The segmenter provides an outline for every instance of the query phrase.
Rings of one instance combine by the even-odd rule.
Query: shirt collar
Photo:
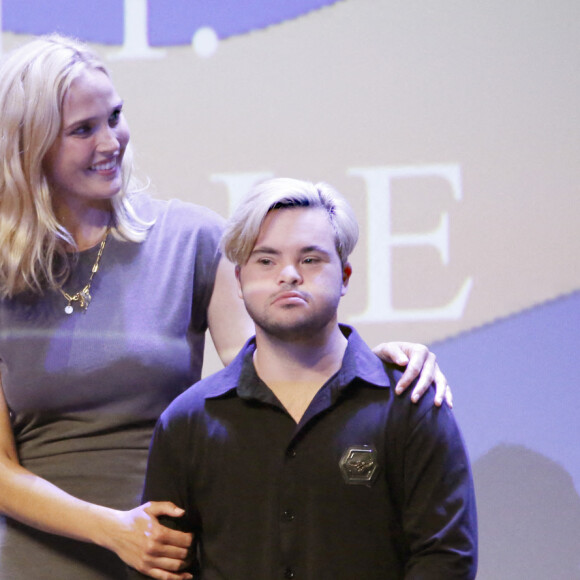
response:
[[[385,368],[384,364],[378,356],[373,353],[354,328],[347,325],[341,324],[340,329],[348,340],[348,344],[338,376],[338,383],[341,385],[349,385],[354,379],[359,379],[371,385],[379,387],[388,387],[392,386],[392,382]]]
[[[388,388],[394,386],[392,375],[386,371],[384,363],[369,348],[355,329],[347,325],[341,324],[340,328],[348,342],[340,369],[332,382],[340,391],[357,378],[372,386]],[[221,379],[215,382],[214,387],[206,394],[206,398],[220,398],[235,391],[239,397],[246,399],[257,399],[266,402],[272,402],[273,395],[257,375],[253,362],[253,356],[256,348],[255,337],[251,337],[233,361],[219,373]]]

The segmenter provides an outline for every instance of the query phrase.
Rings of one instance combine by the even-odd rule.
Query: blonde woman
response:
[[[0,533],[0,577],[12,580],[70,578],[88,580],[124,578],[125,563],[156,579],[179,579],[192,577],[182,571],[192,537],[160,525],[163,517],[183,514],[179,507],[165,501],[139,506],[149,442],[156,419],[173,398],[200,378],[206,329],[226,365],[254,330],[236,293],[233,265],[220,258],[219,245],[223,220],[206,208],[177,201],[157,201],[139,191],[131,176],[130,133],[123,112],[123,104],[102,61],[85,44],[55,35],[34,40],[6,56],[0,68],[0,438],[0,513],[4,514],[5,530]],[[419,397],[435,377],[440,405],[448,387],[431,354],[422,345],[388,344],[378,348],[384,358],[409,364],[402,389],[422,370]]]

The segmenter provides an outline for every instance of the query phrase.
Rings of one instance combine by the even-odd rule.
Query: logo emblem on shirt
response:
[[[339,465],[341,472],[346,483],[356,485],[358,484],[370,486],[374,480],[376,476],[378,468],[377,455],[376,451],[368,445],[354,445],[345,450],[340,460]]]

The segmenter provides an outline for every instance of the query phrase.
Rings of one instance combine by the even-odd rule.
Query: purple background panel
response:
[[[454,409],[467,443],[472,461],[476,461],[501,443],[524,445],[557,462],[573,477],[576,487],[580,491],[579,401],[578,370],[578,324],[580,320],[580,290],[571,294],[450,339],[431,345],[454,393],[456,403]]]
[[[338,0],[295,0],[291,2],[283,1],[258,2],[234,0],[200,0],[193,2],[167,2],[163,0],[150,0],[149,5],[150,30],[149,35],[151,46],[166,45],[189,44],[196,30],[206,26],[214,29],[220,39],[241,34],[292,19],[325,6],[335,4]]]
[[[39,35],[55,32],[77,37],[85,41],[106,44],[122,44],[123,39],[124,19],[123,0],[99,0],[99,2],[80,2],[76,0],[57,0],[53,1],[39,0],[2,0],[3,29],[14,33]]]
[[[208,26],[214,29],[221,39],[284,22],[341,0],[305,0],[261,2],[252,2],[236,0],[149,0],[148,5],[148,31],[150,46],[167,46],[189,44],[197,28]],[[2,0],[3,29],[14,33],[39,35],[55,31],[80,38],[87,42],[123,45],[124,17],[124,2],[120,0],[101,0],[97,2],[79,2],[75,0],[58,0],[51,2],[44,0]]]

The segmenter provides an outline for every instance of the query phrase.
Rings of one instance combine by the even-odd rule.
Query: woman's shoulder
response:
[[[136,193],[129,198],[132,206],[141,219],[148,221],[161,221],[168,226],[178,228],[185,227],[195,229],[222,229],[225,221],[223,217],[213,210],[203,206],[176,198],[164,199],[154,197],[147,193]]]

